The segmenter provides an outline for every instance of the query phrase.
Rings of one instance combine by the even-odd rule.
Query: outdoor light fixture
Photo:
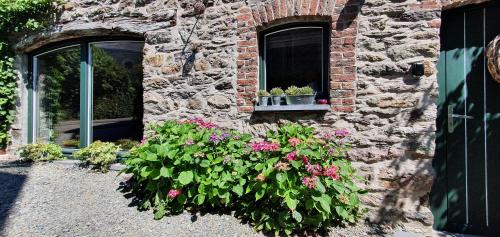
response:
[[[425,69],[425,65],[423,63],[419,62],[417,63],[415,63],[411,64],[410,71],[413,76],[420,77],[424,75]]]

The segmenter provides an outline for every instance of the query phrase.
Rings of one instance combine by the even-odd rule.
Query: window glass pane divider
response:
[[[89,118],[88,120],[89,112],[88,113],[89,105],[89,86],[88,88],[89,82],[89,52],[88,43],[82,43],[80,46],[80,58],[81,56],[80,65],[80,147],[84,147],[88,146],[90,142],[89,139]]]

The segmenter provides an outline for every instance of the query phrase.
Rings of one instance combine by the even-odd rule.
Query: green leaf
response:
[[[193,172],[191,171],[184,171],[179,174],[178,180],[182,185],[186,185],[192,182],[193,180]]]
[[[243,187],[240,185],[236,185],[238,186],[234,186],[232,189],[232,191],[238,195],[238,196],[242,196],[243,194]]]
[[[265,193],[265,189],[259,189],[255,194],[255,199],[256,201],[262,198],[263,197]]]
[[[293,218],[298,222],[300,222],[298,223],[302,222],[302,216],[299,212],[294,210],[292,213]]]
[[[160,170],[160,172],[161,176],[166,177],[171,177],[173,172],[173,166],[172,168],[162,167]]]
[[[341,206],[336,206],[335,209],[337,213],[337,214],[346,219],[348,219],[349,215],[347,211]]]
[[[286,194],[285,197],[285,201],[287,205],[290,210],[295,210],[297,206],[298,202],[296,199],[292,198],[291,198],[289,194]]]
[[[321,198],[319,200],[321,206],[323,210],[324,210],[328,213],[332,212],[331,211],[330,209],[331,199],[328,195],[324,194],[322,194]]]
[[[305,204],[306,209],[309,210],[313,209],[314,207],[314,200],[312,199],[307,199],[306,203]]]
[[[147,153],[146,158],[146,160],[151,161],[158,161],[157,156],[156,154],[152,153]]]
[[[202,163],[201,161],[200,166],[205,168],[210,166],[210,162],[207,160],[202,160]]]
[[[186,195],[182,194],[178,196],[177,199],[178,203],[182,205],[186,203],[187,198]]]
[[[317,190],[322,193],[325,193],[326,191],[325,187],[324,186],[320,180],[318,179],[316,183],[316,190]]]
[[[201,194],[199,194],[198,193],[197,198],[196,200],[198,205],[202,205],[204,203],[205,199],[205,195]]]

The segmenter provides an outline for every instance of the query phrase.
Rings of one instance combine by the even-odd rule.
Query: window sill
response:
[[[326,104],[313,104],[309,105],[290,105],[270,106],[272,105],[266,106],[255,106],[254,109],[255,112],[261,112],[270,111],[270,112],[277,111],[326,111],[330,110],[330,105]]]

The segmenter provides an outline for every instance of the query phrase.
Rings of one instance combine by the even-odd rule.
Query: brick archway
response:
[[[306,22],[313,19],[327,20],[331,25],[330,52],[329,84],[330,88],[330,101],[333,111],[344,112],[354,112],[355,104],[356,70],[356,54],[355,47],[358,23],[356,19],[362,4],[363,0],[271,0],[260,4],[241,8],[237,17],[238,27],[238,39],[237,46],[238,50],[237,67],[237,103],[239,112],[253,112],[253,106],[258,85],[259,69],[258,62],[259,58],[257,33],[260,29],[292,21],[299,21]]]

